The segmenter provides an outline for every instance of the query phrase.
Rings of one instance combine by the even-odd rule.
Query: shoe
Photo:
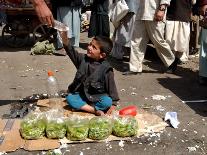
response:
[[[200,85],[205,86],[207,86],[207,77],[205,77],[199,76],[199,77],[198,81]]]
[[[175,71],[176,71],[179,60],[179,58],[175,58],[174,62],[167,68],[166,73],[170,73],[171,74],[175,73]]]
[[[141,74],[141,72],[137,72],[129,71],[125,71],[127,72],[123,72],[122,75],[131,76],[129,75],[134,75]]]
[[[55,53],[54,51],[53,55],[60,56],[66,56],[67,54],[64,48],[60,48],[62,49],[55,50]]]
[[[184,62],[179,59],[178,60],[178,65],[182,65],[186,63]]]

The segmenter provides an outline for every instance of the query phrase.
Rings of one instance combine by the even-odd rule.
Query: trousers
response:
[[[165,41],[164,37],[164,33],[165,23],[163,22],[148,21],[142,20],[136,20],[135,23],[134,32],[132,38],[131,47],[130,60],[129,65],[130,71],[137,72],[142,72],[142,65],[146,51],[147,45],[150,39],[151,40],[155,47],[157,53],[160,58],[166,67],[168,67],[172,64],[175,59],[175,57],[173,53],[170,48],[169,44]]]
[[[66,98],[68,105],[72,108],[78,110],[80,110],[81,107],[87,104],[86,98],[85,100],[84,97],[80,96],[80,94],[79,93],[75,93],[73,94],[69,94]],[[104,111],[108,109],[108,108],[112,106],[112,101],[111,97],[110,97],[106,95],[102,96],[101,96],[99,101],[98,101],[94,103],[92,103],[92,107],[93,105],[95,109],[98,110]]]
[[[207,29],[202,28],[201,35],[201,46],[200,50],[199,63],[199,76],[206,77],[207,79]]]

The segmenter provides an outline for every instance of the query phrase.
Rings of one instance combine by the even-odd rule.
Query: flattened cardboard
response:
[[[30,151],[41,150],[46,150],[55,149],[59,147],[60,147],[60,142],[59,144],[58,140],[48,139],[44,137],[43,138],[36,140],[25,140],[25,143],[23,148],[26,150]]]
[[[102,142],[100,141],[96,141],[89,139],[84,140],[86,141],[71,141],[66,138],[59,140],[55,140],[44,138],[36,140],[23,140],[19,132],[20,126],[20,120],[15,120],[15,122],[10,132],[2,132],[5,124],[6,120],[0,120],[0,135],[3,134],[5,135],[5,139],[3,143],[0,146],[0,152],[4,152],[2,151],[9,152],[14,151],[20,148],[22,148],[29,151],[42,150],[46,150],[55,149],[59,147],[60,145],[60,141],[64,143],[74,143],[95,142]],[[139,128],[138,131],[137,138],[141,135],[147,134],[151,132],[151,131],[156,132],[158,132],[165,129],[165,127],[169,125],[167,123],[163,121],[163,119],[156,115],[152,114],[149,113],[141,109],[138,109],[138,114],[135,118],[137,119]],[[61,104],[63,108],[65,116],[69,116],[72,112],[73,113],[77,115],[89,118],[95,117],[93,116],[95,115],[82,112],[74,112],[70,111],[66,105],[67,105],[63,100]],[[130,138],[130,137],[126,138],[122,138],[111,135],[104,141],[127,140],[131,139]],[[37,105],[43,107],[49,107],[49,103],[48,105],[49,100],[39,100]]]
[[[4,139],[4,140],[0,146],[0,152],[4,152],[2,151],[9,152],[14,151],[20,148],[22,148],[25,142],[25,141],[20,135],[19,130],[20,124],[20,120],[15,120],[15,121],[10,131],[5,131],[1,134],[6,137]],[[0,124],[6,124],[6,121],[8,120],[0,120]],[[3,130],[2,127],[0,130],[4,131]]]

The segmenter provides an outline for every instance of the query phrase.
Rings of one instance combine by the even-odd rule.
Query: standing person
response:
[[[104,36],[109,37],[110,35],[109,18],[108,14],[109,8],[109,0],[94,0],[91,6],[91,13],[89,29],[88,33],[88,37],[100,36]]]
[[[107,37],[101,36],[94,37],[87,47],[87,54],[79,53],[76,51],[74,49],[67,40],[67,36],[62,35],[64,46],[67,53],[70,58],[77,69],[77,73],[76,74],[73,82],[69,85],[68,89],[69,93],[66,99],[70,107],[77,110],[81,110],[96,114],[97,115],[104,115],[104,113],[113,108],[112,103],[114,101],[118,101],[119,99],[118,94],[115,83],[113,69],[110,65],[106,58],[110,53],[113,45],[111,40]]]
[[[131,41],[134,28],[134,26],[136,15],[138,9],[138,5],[137,0],[125,0],[129,8],[129,11],[125,17],[121,20],[120,24],[116,29],[115,27],[114,36],[114,45],[112,51],[112,57],[116,58],[121,60],[123,57],[124,53],[125,53],[131,49]]]
[[[71,45],[75,47],[79,47],[80,36],[80,32],[81,14],[81,9],[83,4],[82,0],[74,0],[76,1],[69,0],[65,0],[57,1],[55,0],[54,4],[57,8],[57,20],[63,23],[69,27],[68,34],[67,34],[69,39],[70,37]],[[58,47],[58,51],[59,50],[63,49],[63,46],[61,38],[60,38],[58,34],[57,49]]]
[[[175,71],[177,67],[177,60],[171,50],[169,45],[168,44],[164,39],[164,32],[165,24],[163,21],[165,18],[165,12],[167,7],[170,3],[170,0],[138,0],[138,7],[139,5],[138,11],[136,17],[135,25],[132,39],[132,50],[131,50],[129,66],[130,71],[124,72],[123,75],[134,75],[142,72],[142,64],[145,54],[148,41],[151,40],[154,45],[159,56],[167,68],[167,72],[171,73],[175,72]]]
[[[202,28],[201,35],[201,45],[200,49],[199,66],[199,83],[202,85],[207,85],[207,28],[206,30],[207,26],[207,19],[206,15],[207,9],[207,0],[200,0],[200,4],[199,4],[201,8],[201,15],[205,16],[204,17],[204,21],[206,26]]]
[[[171,0],[170,6],[168,7],[166,19],[167,19],[166,24],[166,28],[165,32],[166,42],[170,45],[171,49],[174,53],[176,58],[180,59],[180,61],[184,62],[188,60],[189,52],[190,32],[190,25],[192,10],[192,5],[196,3],[196,0]]]

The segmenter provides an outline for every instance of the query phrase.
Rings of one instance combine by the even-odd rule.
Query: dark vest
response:
[[[73,93],[78,91],[80,89],[80,85],[81,86],[85,87],[83,88],[84,94],[88,100],[88,101],[92,102],[96,102],[99,101],[100,96],[104,95],[106,94],[105,83],[105,77],[106,73],[110,70],[113,70],[109,63],[107,61],[103,61],[95,70],[91,75],[88,75],[88,72],[89,62],[87,62],[87,58],[85,57],[83,61],[81,63],[79,68],[76,73],[74,80],[70,86],[69,84],[68,90],[69,88],[69,92]]]
[[[192,4],[191,0],[171,0],[170,6],[168,7],[167,12],[167,20],[175,21],[188,22],[191,20]]]

